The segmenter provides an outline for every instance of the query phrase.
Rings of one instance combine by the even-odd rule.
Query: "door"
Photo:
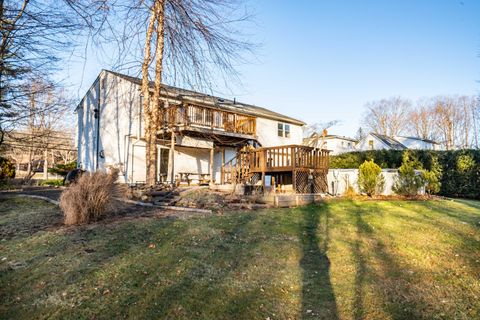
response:
[[[169,149],[160,147],[158,150],[159,154],[158,155],[158,164],[157,168],[158,172],[158,181],[162,183],[166,182],[167,180],[168,171],[169,153]]]

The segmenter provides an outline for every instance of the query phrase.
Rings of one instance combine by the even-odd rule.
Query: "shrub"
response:
[[[77,164],[76,161],[71,162],[66,164],[57,164],[53,167],[48,169],[48,172],[54,174],[60,175],[65,177],[68,173],[69,172],[77,168]]]
[[[47,180],[41,181],[40,184],[42,186],[62,186],[63,184],[63,179],[49,179]]]
[[[0,179],[1,181],[15,178],[15,166],[10,160],[6,158],[0,157]]]
[[[475,167],[475,161],[473,157],[469,154],[463,154],[458,157],[456,162],[457,164],[457,170],[461,172],[467,172],[471,170]]]
[[[381,169],[373,160],[367,160],[359,167],[358,182],[359,188],[362,193],[366,193],[369,197],[376,194],[380,194],[384,191],[385,181]]]
[[[345,190],[345,191],[343,195],[343,196],[347,198],[353,198],[357,195],[355,190],[353,186],[349,185]]]
[[[426,183],[422,175],[417,173],[414,169],[421,169],[422,167],[418,160],[412,157],[409,152],[404,152],[403,157],[402,164],[398,170],[398,175],[395,180],[392,190],[396,193],[400,195],[409,196],[413,196],[417,195],[419,190],[424,187]]]
[[[123,191],[116,182],[118,177],[118,171],[109,174],[101,172],[89,173],[85,173],[78,179],[77,183],[73,184],[63,192],[60,198],[60,206],[64,214],[65,219],[64,221],[66,225],[70,225],[90,223],[98,220],[115,211],[114,198],[123,195]]]
[[[442,168],[438,161],[438,156],[434,155],[431,160],[431,170],[422,170],[422,177],[425,183],[425,192],[428,194],[436,194],[440,192],[441,188],[441,184],[440,180],[442,175]]]

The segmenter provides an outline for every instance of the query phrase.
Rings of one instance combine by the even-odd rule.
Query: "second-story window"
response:
[[[289,138],[290,136],[290,125],[288,124],[282,123],[278,123],[278,136],[280,137],[284,137]]]

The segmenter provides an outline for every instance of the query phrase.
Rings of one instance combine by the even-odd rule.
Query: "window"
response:
[[[369,140],[368,142],[370,149],[373,149],[374,143],[373,145],[374,141],[373,140]]]
[[[282,123],[278,123],[278,135],[279,137],[283,137],[283,125]]]
[[[290,138],[290,124],[278,123],[278,136],[281,137]]]

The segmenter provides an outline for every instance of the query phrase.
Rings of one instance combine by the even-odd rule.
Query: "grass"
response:
[[[61,215],[55,207],[39,200],[17,198],[0,201],[0,319],[61,318],[99,319],[122,318],[223,319],[480,319],[480,201],[332,201],[319,205],[293,209],[276,209],[181,220],[149,218],[127,219],[81,227],[60,227]]]
[[[47,179],[49,180],[44,180],[39,183],[40,186],[62,186],[64,185],[63,181],[65,180],[63,179]]]

